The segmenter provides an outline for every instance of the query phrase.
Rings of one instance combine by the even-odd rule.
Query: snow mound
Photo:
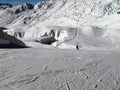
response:
[[[23,42],[19,40],[14,37],[7,34],[2,31],[3,28],[0,28],[0,48],[25,48],[26,47],[24,43]]]
[[[23,30],[17,29],[11,30],[6,33],[8,33],[12,35],[17,38],[21,38],[24,41],[30,41],[34,43],[35,42],[40,44],[44,44],[53,46],[58,48],[75,49],[77,45],[80,48],[98,48],[112,47],[116,47],[117,43],[118,43],[120,38],[119,36],[120,34],[118,32],[114,31],[118,29],[113,29],[113,30],[110,28],[98,26],[84,26],[80,28],[67,27],[55,26],[45,26],[47,27],[36,28],[38,27],[29,29],[28,30],[24,28],[25,29],[21,29]]]
[[[71,33],[71,35],[64,39],[58,41],[54,43],[53,42],[53,46],[57,46],[59,48],[77,48],[77,46],[82,49],[83,48],[101,48],[110,47],[114,47],[116,46],[116,42],[115,40],[116,40],[113,36],[112,38],[110,34],[111,33],[107,34],[108,33],[106,28],[104,28],[93,26],[87,26],[83,28],[74,28],[72,33],[70,30],[66,30],[66,32]],[[114,41],[115,41],[114,43],[113,41]],[[118,39],[117,40],[118,42]]]

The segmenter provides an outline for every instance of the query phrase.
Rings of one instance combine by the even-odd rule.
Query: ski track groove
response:
[[[40,75],[33,75],[29,77],[26,77],[20,80],[20,78],[18,78],[16,83],[12,85],[8,83],[9,84],[4,84],[5,88],[8,88],[8,90],[10,89],[14,90],[18,90],[17,87],[13,87],[16,85],[21,86],[19,85],[23,86],[27,84],[28,84],[38,81],[39,77],[44,76],[52,77],[53,74],[56,74],[56,76],[57,76],[61,74],[63,74],[63,78],[62,76],[63,79],[65,75],[66,76],[70,74],[73,78],[72,80],[70,79],[66,79],[65,77],[65,81],[62,83],[60,84],[63,84],[57,87],[53,87],[56,89],[54,90],[63,90],[64,88],[68,90],[73,90],[74,87],[74,90],[95,90],[101,86],[100,88],[104,89],[102,90],[108,90],[105,88],[110,88],[110,84],[111,84],[119,90],[120,88],[120,76],[118,72],[116,72],[115,76],[114,73],[114,69],[113,71],[114,68],[108,64],[103,67],[99,67],[102,65],[103,65],[106,63],[102,60],[98,60],[96,59],[100,56],[95,55],[97,54],[93,55],[94,54],[90,55],[90,59],[91,57],[93,60],[89,62],[87,62],[82,68],[84,69],[76,70],[73,72],[69,69],[68,68],[69,74],[65,69],[64,72],[61,72],[57,74],[56,71],[49,70],[49,64],[42,65],[45,66],[41,69],[44,71],[38,74]],[[81,81],[80,84],[78,84],[76,85],[77,80]],[[48,64],[50,61],[50,64],[54,61],[51,59],[52,60],[47,60],[49,61]],[[52,56],[52,58],[56,60],[56,56]],[[46,57],[47,59],[50,57]],[[43,63],[47,63],[45,62],[47,61],[43,62]],[[35,67],[35,68],[39,68],[37,67],[39,66]],[[116,70],[119,71],[119,70],[120,69]],[[86,78],[81,78],[84,77]],[[9,54],[8,52],[7,54]],[[98,90],[100,90],[99,88]],[[111,88],[110,90],[112,90]],[[74,61],[74,58],[73,59]],[[100,63],[100,66],[99,65]],[[81,88],[78,88],[79,87]]]
[[[95,73],[97,74],[93,74],[95,75],[90,78],[86,80],[86,82],[81,89],[82,90],[89,90],[86,88],[91,88],[89,87],[94,86],[96,87],[96,84],[95,83],[99,81],[101,77],[102,77],[110,72],[108,69],[108,67],[107,67],[103,69],[98,72]],[[103,72],[100,72],[101,71]]]
[[[67,90],[71,90],[71,89],[67,80],[66,81]]]

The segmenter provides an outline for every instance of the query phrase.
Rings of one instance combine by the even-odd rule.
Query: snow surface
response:
[[[0,90],[120,90],[120,59],[119,61],[120,55],[120,0],[51,0],[47,1],[43,1],[36,4],[23,4],[9,5],[3,4],[5,5],[0,5],[0,26],[9,28],[0,33],[0,45],[5,44],[5,45],[11,43],[16,45],[22,44],[31,48],[15,49],[0,49]]]
[[[120,70],[120,59],[119,61],[120,55],[120,49],[114,50],[93,51],[89,50],[64,50],[56,49],[36,48],[30,48],[28,49],[11,50],[10,49],[4,50],[0,49],[0,90],[95,90],[119,90],[120,86],[120,74],[119,76]]]

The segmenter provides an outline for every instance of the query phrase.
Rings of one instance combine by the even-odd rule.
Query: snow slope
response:
[[[82,50],[65,50],[55,49],[35,48],[28,48],[30,49],[8,50],[0,50],[0,90],[119,90],[120,86],[120,74],[119,76],[120,70],[120,59],[119,61],[120,55],[120,49],[115,50],[117,51],[109,50],[98,51]]]
[[[10,17],[5,19],[6,18],[2,19],[1,17],[1,23],[5,22],[3,21],[5,20],[10,21],[7,19],[11,19],[9,20],[14,23],[12,23],[12,25],[16,24],[14,22],[19,22],[19,23],[23,21],[24,23],[24,19],[26,18],[30,18],[33,20],[28,21],[29,23],[27,24],[32,25],[38,25],[42,23],[44,23],[46,25],[52,25],[59,26],[57,25],[67,26],[65,25],[69,26],[69,24],[74,26],[75,25],[79,25],[89,23],[92,21],[94,21],[99,18],[113,14],[119,12],[120,7],[119,2],[120,4],[119,0],[48,0],[50,1],[46,1],[40,2],[34,5],[32,4],[14,5],[5,9],[3,14],[1,15],[4,15],[3,17],[8,17],[6,15],[10,15],[8,16]],[[22,21],[19,21],[19,19],[22,20]],[[68,24],[68,20],[70,21]],[[7,25],[9,24],[5,24],[5,26]],[[20,17],[21,15],[21,19]]]
[[[1,28],[0,26],[0,48],[25,48],[26,46],[23,42],[19,40],[14,37],[7,34],[2,31],[2,29],[6,29],[5,28]]]
[[[14,21],[21,22],[21,24],[25,17],[31,17],[32,20],[28,21],[30,26],[36,25],[37,26],[41,25],[41,23],[47,26],[51,25],[54,26],[68,26],[72,25],[73,26],[77,26],[93,22],[94,21],[99,18],[101,18],[105,16],[111,15],[118,12],[120,7],[119,4],[119,0],[110,0],[112,1],[106,0],[74,0],[50,0],[45,2],[45,1],[38,3],[35,6],[34,4],[34,9],[30,10],[30,12],[29,13],[27,9],[26,12],[28,13],[22,12],[22,17],[23,20],[21,21],[18,20],[22,18],[19,18],[18,19]],[[14,22],[11,24],[14,25]],[[16,8],[15,6],[14,8]]]
[[[8,28],[8,29],[4,31],[0,31],[0,45],[8,47],[10,45],[15,45],[22,46],[26,45],[32,48],[10,49],[0,49],[0,90],[120,90],[120,44],[120,0],[51,0],[47,1],[43,1],[36,4],[18,4],[10,6],[5,4],[0,5],[0,26],[4,26]]]

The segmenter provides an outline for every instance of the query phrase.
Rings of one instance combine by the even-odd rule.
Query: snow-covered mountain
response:
[[[19,19],[23,19],[21,22],[21,23],[24,22],[24,19],[29,18],[31,18],[30,20],[28,20],[29,24],[29,25],[34,24],[46,23],[44,24],[47,25],[60,25],[65,26],[65,25],[69,26],[69,24],[72,25],[76,24],[78,25],[89,22],[92,20],[94,21],[95,20],[99,18],[101,18],[108,15],[114,14],[118,12],[119,12],[120,6],[120,1],[118,0],[50,0],[48,1],[43,1],[36,4],[35,5],[31,4],[27,4],[19,5],[21,4],[13,5],[6,5],[7,6],[8,6],[1,15],[1,17],[8,17],[8,18],[5,19],[10,19],[13,25],[15,21],[16,22],[19,22]],[[1,18],[1,23],[3,23],[4,19]],[[68,20],[72,22],[68,24],[67,22]],[[12,20],[13,15],[14,17],[13,19]],[[30,23],[30,21],[32,18],[32,20]],[[8,16],[5,15],[9,15],[9,18]],[[5,4],[4,6],[2,7],[5,7]],[[21,18],[18,17],[22,16],[21,17]],[[27,22],[26,20],[26,22],[25,25]],[[9,24],[4,24],[7,25]],[[15,15],[16,17],[15,19]],[[38,20],[40,21],[37,21]]]
[[[95,47],[104,46],[113,46],[119,39],[119,33],[115,31],[117,31],[120,27],[119,26],[120,14],[119,16],[120,6],[120,1],[118,0],[51,0],[47,1],[43,1],[36,4],[21,4],[13,5],[3,9],[1,7],[0,12],[0,24],[1,26],[5,26],[9,29],[8,33],[16,37],[21,38],[25,40],[41,42],[41,40],[46,42],[46,40],[54,46],[56,46],[61,45],[66,43],[70,44],[70,47],[74,47],[78,44],[84,46],[97,46]],[[75,35],[76,31],[77,29],[77,35],[76,33]],[[51,39],[52,37],[52,42],[51,43]],[[91,41],[92,39],[92,42],[88,42]],[[115,28],[115,30],[112,29]],[[52,36],[51,35],[52,32]]]

